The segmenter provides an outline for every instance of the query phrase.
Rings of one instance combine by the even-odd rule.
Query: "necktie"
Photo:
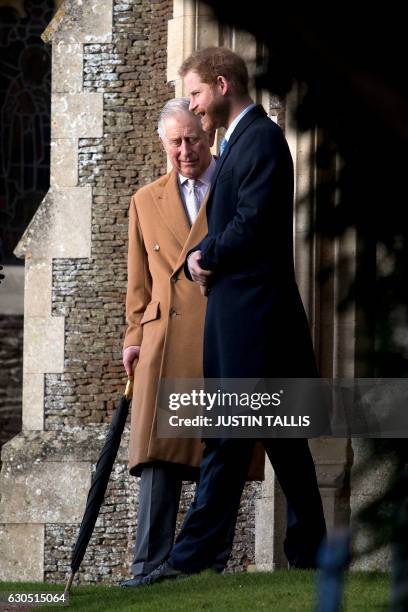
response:
[[[199,181],[192,179],[187,179],[187,191],[186,204],[191,223],[193,224],[196,218],[200,208],[200,203],[199,196],[197,192],[197,189]]]
[[[228,142],[224,137],[220,144],[220,157],[221,157],[228,143]]]

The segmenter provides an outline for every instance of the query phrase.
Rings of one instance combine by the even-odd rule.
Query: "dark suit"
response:
[[[213,271],[206,315],[204,342],[204,373],[207,378],[244,378],[313,377],[318,374],[307,320],[295,281],[293,258],[293,166],[288,146],[280,128],[267,117],[265,111],[259,105],[247,113],[238,123],[218,164],[207,203],[208,235],[196,248],[202,251],[201,267]],[[240,499],[254,440],[242,439],[207,439],[201,468],[200,483],[194,500],[169,560],[173,566],[186,572],[196,572],[206,567],[218,539],[228,528]],[[267,439],[263,443],[291,507],[294,519],[288,527],[285,551],[291,564],[302,567],[313,565],[316,550],[325,533],[325,525],[312,457],[305,439]]]

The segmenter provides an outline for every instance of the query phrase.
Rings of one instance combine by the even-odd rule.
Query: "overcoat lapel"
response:
[[[251,124],[256,119],[266,115],[265,111],[261,105],[257,105],[243,117],[234,130],[230,138],[222,156],[218,160],[215,172],[212,178],[210,191],[207,199],[210,200],[218,176],[228,157],[231,148],[241,135]]]
[[[176,239],[181,247],[183,247],[187,239],[190,232],[190,227],[179,190],[176,171],[172,170],[169,175],[169,178],[163,189],[158,187],[154,193],[154,201],[161,217],[171,233]]]

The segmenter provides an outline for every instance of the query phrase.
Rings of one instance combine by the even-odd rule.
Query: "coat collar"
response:
[[[211,197],[213,191],[215,186],[216,180],[227,158],[232,147],[246,129],[252,124],[255,119],[267,116],[267,115],[264,109],[261,105],[258,105],[253,108],[241,119],[231,135],[223,154],[219,159],[217,163],[217,167],[213,176],[211,187],[207,200]]]
[[[181,247],[183,247],[190,232],[190,227],[181,197],[178,184],[176,171],[172,170],[167,176],[168,180],[163,184],[154,190],[154,201],[159,212],[165,224],[176,239]]]

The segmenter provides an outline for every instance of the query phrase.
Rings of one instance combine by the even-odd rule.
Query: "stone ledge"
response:
[[[111,42],[112,36],[113,0],[108,0],[65,0],[42,35],[42,40],[47,43],[56,43],[62,40],[70,43],[85,42],[83,43]]]
[[[91,254],[91,221],[92,189],[90,185],[80,187],[68,187],[61,190],[50,189],[41,204],[15,249],[14,254],[19,258],[30,257],[39,259],[64,258],[76,257],[88,258]]]
[[[87,462],[96,463],[109,426],[103,425],[95,425],[91,428],[74,428],[62,431],[23,431],[2,447],[1,459],[3,463],[20,464],[47,462]],[[117,458],[118,462],[127,462],[128,456],[129,429],[125,429]]]

